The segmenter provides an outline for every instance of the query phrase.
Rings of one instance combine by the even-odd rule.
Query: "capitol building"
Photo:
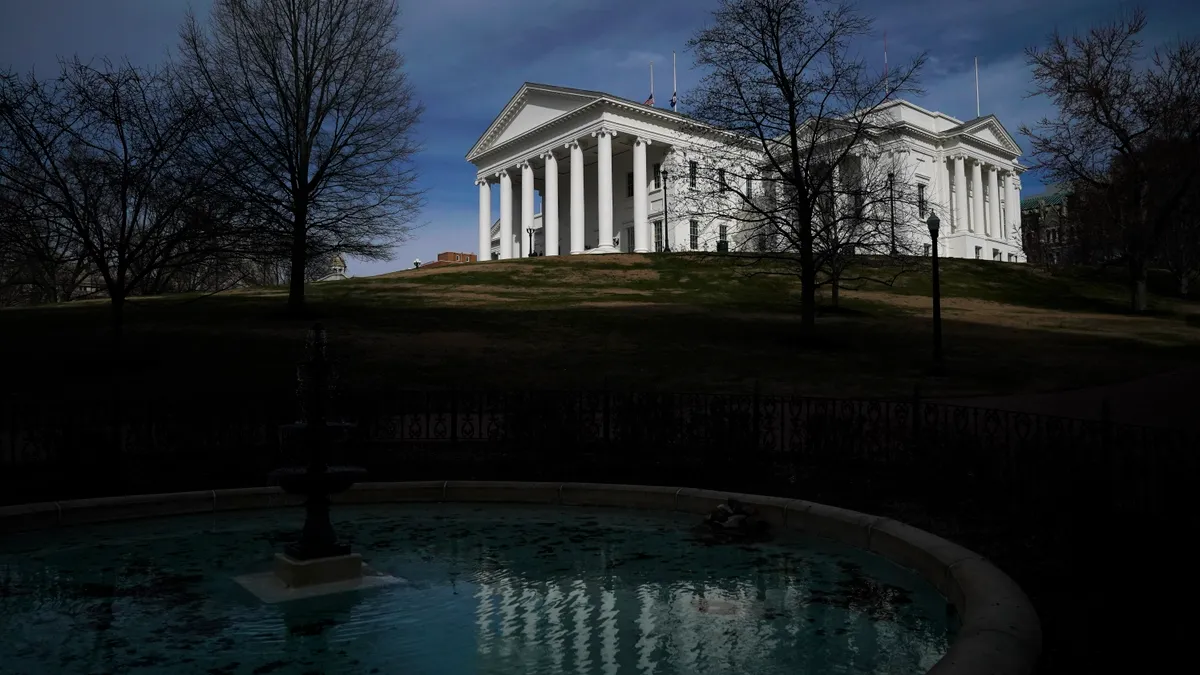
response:
[[[744,219],[697,216],[697,177],[717,172],[745,178],[745,195],[765,188],[751,178],[767,164],[751,145],[704,132],[695,121],[678,113],[599,92],[525,82],[466,155],[475,168],[479,199],[478,244],[483,258],[504,259],[536,255],[697,250],[748,250],[754,243]],[[940,218],[939,255],[1009,262],[1024,262],[1020,235],[1021,151],[1000,121],[992,114],[965,121],[896,99],[875,110],[887,138],[868,142],[875,162],[882,156],[897,167],[895,180],[920,198],[920,207],[909,205],[896,220],[912,241],[930,241],[924,220],[930,211]],[[909,253],[929,253],[915,245]]]

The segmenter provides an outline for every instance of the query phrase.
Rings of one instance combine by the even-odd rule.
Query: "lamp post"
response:
[[[935,213],[931,213],[927,223],[932,241],[931,249],[932,255],[932,277],[933,325],[934,344],[933,349],[934,370],[935,374],[940,374],[942,367],[942,344],[939,271],[938,250],[938,237],[940,230],[940,221]]]
[[[529,236],[529,244],[528,257],[533,257],[533,241],[534,229],[531,227],[526,229],[526,231]]]
[[[895,214],[894,191],[894,173],[889,171],[888,176],[889,204],[890,204],[890,224],[891,228],[890,241],[890,253],[892,257],[896,256],[895,233]]]
[[[669,212],[668,183],[668,170],[664,168],[660,171],[663,188],[663,250],[666,254],[670,252],[669,239]]]

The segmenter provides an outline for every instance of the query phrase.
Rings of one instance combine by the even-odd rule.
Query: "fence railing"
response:
[[[334,411],[351,424],[339,446],[340,460],[367,466],[374,480],[448,478],[616,481],[707,486],[861,503],[893,499],[985,500],[1003,509],[1072,508],[1080,502],[1123,511],[1163,511],[1181,503],[1187,487],[1181,477],[1196,473],[1195,438],[1177,431],[945,404],[922,400],[852,400],[754,394],[738,395],[560,391],[382,391],[341,393],[335,401]],[[270,469],[294,461],[296,404],[285,396],[221,398],[50,404],[16,400],[0,401],[0,478],[8,502],[95,494],[105,490],[161,490],[263,484]],[[95,477],[119,465],[121,487]]]

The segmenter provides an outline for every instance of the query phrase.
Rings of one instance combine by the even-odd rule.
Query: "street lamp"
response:
[[[931,213],[927,223],[932,241],[931,249],[932,255],[932,290],[934,333],[934,348],[933,356],[935,373],[940,374],[942,365],[942,342],[939,269],[938,254],[938,237],[940,230],[940,221],[935,213]]]
[[[526,229],[526,231],[529,236],[529,246],[527,258],[533,256],[533,242],[534,228],[531,227]]]
[[[894,172],[888,172],[888,183],[890,210],[891,213],[890,218],[891,231],[890,240],[890,253],[892,257],[896,256],[895,231],[895,212],[894,189]]]
[[[663,188],[663,252],[670,253],[669,238],[669,217],[668,178],[668,170],[664,168],[660,171]]]

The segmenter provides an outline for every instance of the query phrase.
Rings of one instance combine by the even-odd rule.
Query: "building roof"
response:
[[[1045,185],[1043,192],[1021,198],[1021,209],[1034,208],[1044,205],[1049,206],[1058,205],[1064,203],[1073,192],[1070,184],[1062,182]]]

